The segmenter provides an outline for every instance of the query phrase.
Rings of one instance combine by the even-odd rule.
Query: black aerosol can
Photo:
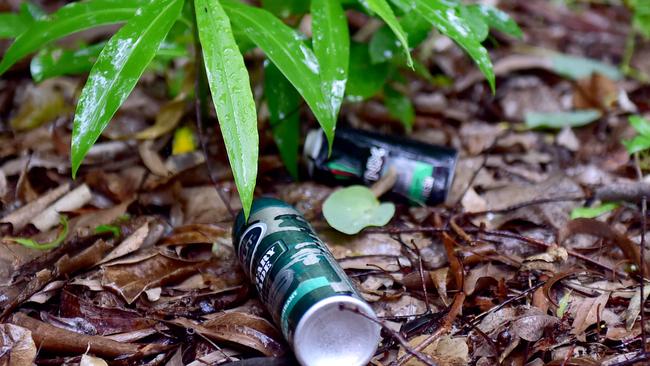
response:
[[[393,169],[397,175],[397,181],[390,192],[406,199],[412,203],[423,205],[434,205],[444,202],[451,188],[458,152],[450,148],[432,145],[399,137],[387,136],[367,131],[354,129],[337,129],[329,158],[327,142],[323,130],[313,130],[308,133],[304,147],[304,156],[307,162],[307,169],[312,179],[328,184],[358,184],[371,185]]]

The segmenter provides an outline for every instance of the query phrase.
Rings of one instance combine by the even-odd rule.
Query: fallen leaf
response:
[[[589,297],[585,298],[581,301],[579,301],[574,298],[571,308],[574,319],[572,325],[572,334],[579,335],[583,334],[588,327],[594,324],[599,320],[602,319],[602,314],[611,292],[604,292],[596,297]]]
[[[635,291],[634,296],[630,300],[628,307],[625,312],[624,316],[626,328],[629,332],[633,327],[635,323],[640,312],[641,307],[641,303],[645,303],[647,298],[650,293],[650,285],[646,285],[643,290],[644,290],[644,296],[641,300],[641,290],[640,288]]]
[[[1,219],[0,222],[12,224],[13,230],[21,230],[26,225],[35,217],[45,209],[52,203],[69,191],[71,187],[70,183],[65,183],[46,193],[34,201],[12,212]]]
[[[329,225],[335,229],[349,235],[355,234],[369,226],[383,226],[387,224],[395,213],[395,206],[391,203],[380,203],[371,190],[364,186],[355,185],[337,190],[328,197],[323,204],[323,214]]]
[[[81,359],[79,365],[80,366],[108,366],[108,363],[102,359],[97,357],[91,356],[87,354],[84,354]]]
[[[469,360],[469,349],[466,338],[462,337],[453,338],[449,336],[445,335],[436,340],[422,350],[421,353],[431,357],[432,361],[439,365],[452,366],[463,366],[468,364]],[[430,335],[420,335],[408,341],[410,347],[414,348],[427,339]],[[424,364],[415,358],[412,358],[403,365],[407,366],[420,366]],[[406,355],[406,350],[401,346],[398,354],[398,358]]]
[[[525,115],[525,123],[528,128],[545,128],[560,129],[566,127],[578,127],[586,125],[599,119],[602,115],[601,111],[590,109],[584,109],[565,112],[527,112]]]
[[[512,329],[515,334],[525,340],[531,342],[535,342],[541,338],[545,329],[558,323],[559,319],[550,315],[540,314],[535,314],[533,315],[525,315],[515,320],[512,326]]]
[[[56,225],[60,220],[60,216],[59,212],[66,212],[73,211],[81,207],[91,200],[92,194],[86,184],[82,184],[59,199],[55,203],[48,207],[33,218],[30,222],[36,226],[41,231],[45,231]]]
[[[465,294],[470,295],[475,291],[478,281],[484,278],[489,279],[497,283],[502,280],[507,280],[513,277],[513,273],[505,269],[501,266],[494,265],[491,263],[486,263],[470,270],[469,274],[465,278],[463,288]]]
[[[154,125],[143,130],[133,136],[138,139],[149,140],[155,139],[173,130],[179,123],[185,111],[186,102],[183,96],[170,101],[161,107],[156,117]]]
[[[13,324],[0,324],[0,348],[2,351],[0,355],[0,365],[15,366],[33,366],[37,353],[37,349],[30,330]]]

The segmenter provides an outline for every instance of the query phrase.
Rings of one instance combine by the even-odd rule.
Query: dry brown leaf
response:
[[[135,134],[134,138],[149,140],[155,139],[173,130],[179,123],[184,113],[186,104],[187,104],[183,95],[181,98],[177,98],[168,102],[160,108],[160,110],[157,115],[154,125],[145,129]]]
[[[463,366],[468,364],[469,360],[469,350],[466,338],[462,337],[453,338],[449,336],[442,336],[426,347],[420,352],[431,357],[436,364],[442,366]],[[409,347],[414,348],[427,339],[430,335],[421,335],[414,338],[409,341]],[[412,358],[403,365],[406,366],[420,366],[425,364],[415,358]],[[406,350],[401,346],[397,358],[406,355]]]
[[[574,298],[570,310],[574,318],[572,325],[572,329],[571,333],[577,335],[581,335],[590,325],[595,324],[598,320],[602,319],[602,314],[611,292],[604,292],[596,297],[591,297],[583,298],[581,301]]]
[[[160,286],[175,281],[180,281],[198,272],[201,267],[200,263],[187,262],[177,259],[170,258],[154,252],[153,254],[139,261],[132,263],[125,263],[121,262],[109,264],[105,264],[102,269],[102,285],[117,291],[130,304],[143,293],[147,289]]]
[[[84,354],[81,359],[79,365],[80,366],[108,366],[108,363],[104,360],[100,358],[96,357],[86,354]]]
[[[69,191],[71,187],[70,183],[65,183],[46,193],[34,201],[24,206],[0,219],[0,222],[12,224],[14,230],[20,230],[47,207],[62,196]]]
[[[59,199],[53,204],[48,207],[29,221],[41,231],[45,231],[57,225],[60,221],[60,212],[74,211],[89,202],[92,197],[92,193],[86,184],[82,184]]]
[[[468,295],[472,294],[476,290],[477,283],[480,279],[485,278],[498,282],[502,280],[508,280],[514,276],[513,272],[502,267],[491,263],[487,263],[472,269],[465,278],[463,288],[465,293]]]
[[[598,73],[593,73],[590,77],[577,81],[573,97],[573,104],[576,109],[597,109],[606,110],[610,109],[617,100],[619,93],[619,89],[617,85],[614,81],[603,75]]]
[[[37,351],[36,346],[32,338],[31,330],[12,324],[0,324],[0,366],[33,366]]]
[[[525,315],[515,320],[512,326],[513,332],[526,341],[535,342],[541,338],[545,329],[558,323],[559,319],[553,316],[536,313],[538,314]]]

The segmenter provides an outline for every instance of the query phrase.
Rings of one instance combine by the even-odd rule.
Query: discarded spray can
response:
[[[368,318],[376,318],[372,309],[358,294],[350,280],[325,245],[317,236],[305,218],[293,207],[283,201],[268,198],[254,200],[247,224],[241,212],[236,219],[233,228],[233,244],[238,257],[245,271],[256,287],[259,295],[287,340],[291,343],[298,361],[303,365],[366,365],[373,355],[379,340],[380,326]]]
[[[304,154],[309,174],[314,180],[333,185],[346,184],[361,184],[370,185],[378,180],[392,168],[397,172],[397,180],[391,192],[414,203],[424,205],[434,205],[444,202],[451,187],[457,158],[457,150],[396,137],[390,137],[368,131],[352,129],[337,129],[331,153],[328,158],[328,147],[324,133],[320,130],[312,130],[307,135],[304,147]]]

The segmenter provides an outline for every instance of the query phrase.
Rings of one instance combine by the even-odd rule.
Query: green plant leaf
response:
[[[401,25],[390,6],[385,0],[366,0],[361,3],[366,5],[382,19],[391,29],[403,47],[407,60],[407,65],[413,69],[413,61],[410,54],[410,50],[407,35],[404,31]]]
[[[454,40],[457,44],[467,52],[477,65],[486,78],[494,94],[495,89],[495,78],[491,61],[487,50],[481,45],[480,41],[473,33],[465,21],[456,12],[456,5],[440,1],[418,0],[407,0],[408,4],[421,16],[427,20],[442,33]]]
[[[385,104],[391,117],[395,118],[401,121],[407,131],[411,132],[415,117],[414,107],[409,97],[401,93],[388,85],[385,85],[384,90]]]
[[[622,141],[623,144],[626,148],[629,154],[634,154],[634,153],[646,150],[650,148],[650,136],[640,135],[630,140],[626,140]]]
[[[572,290],[570,288],[569,291],[564,294],[560,300],[558,305],[559,305],[556,312],[556,316],[559,318],[563,318],[563,317],[567,310],[570,303]]]
[[[321,88],[324,97],[328,98],[333,119],[336,119],[344,96],[347,79],[349,60],[349,52],[350,43],[347,19],[338,0],[311,0],[312,27],[313,37],[312,42],[313,48],[320,67]]]
[[[24,17],[19,14],[15,13],[0,13],[0,39],[9,38],[15,38],[28,29],[32,21],[25,21]]]
[[[119,238],[121,234],[121,230],[119,226],[106,224],[102,224],[95,227],[94,232],[95,234],[110,233],[112,234],[115,239]]]
[[[11,67],[14,63],[50,42],[86,29],[103,25],[124,22],[131,18],[137,10],[150,1],[144,0],[90,0],[81,2],[74,2],[62,7],[52,14],[46,17],[38,19],[30,25],[28,29],[17,37],[13,44],[8,49],[0,63],[0,75]]]
[[[372,63],[379,63],[389,61],[397,58],[405,64],[406,60],[401,51],[401,44],[391,29],[387,26],[382,26],[379,30],[374,33],[369,43],[369,50]],[[418,15],[414,12],[409,12],[400,19],[400,23],[408,37],[409,46],[414,48],[421,44],[427,37],[432,28],[431,24]],[[414,65],[417,69],[417,60],[413,60]]]
[[[312,50],[306,45],[302,36],[266,10],[246,5],[236,1],[228,0],[221,0],[222,5],[228,14],[235,28],[241,28],[250,39],[265,52],[267,56],[278,68],[299,92],[311,109],[325,133],[330,147],[333,141],[336,120],[333,116],[328,98],[324,97],[320,88],[315,86],[320,85],[320,69],[318,61]]]
[[[85,73],[91,70],[105,44],[106,43],[102,42],[97,44],[88,46],[81,47],[76,50],[68,50],[60,47],[52,48],[46,48],[38,52],[32,59],[30,65],[30,71],[34,81],[39,82],[49,78],[65,75],[75,75]]]
[[[262,4],[263,8],[269,11],[278,17],[282,18],[286,18],[292,15],[299,15],[308,13],[310,8],[310,0],[262,0]]]
[[[257,128],[257,115],[247,69],[232,32],[229,18],[218,0],[195,0],[195,8],[198,33],[204,55],[205,68],[213,102],[215,106],[220,126],[236,185],[241,199],[245,217],[249,214],[256,182],[259,138]]]
[[[552,67],[556,73],[568,78],[576,80],[582,79],[591,76],[592,73],[599,73],[613,80],[621,80],[623,75],[620,70],[616,67],[605,63],[590,59],[581,57],[559,54],[553,54],[551,57]]]
[[[502,32],[513,36],[520,39],[523,37],[523,33],[515,21],[505,12],[495,7],[482,4],[472,4],[467,7],[470,12],[475,12],[482,15],[484,20],[490,28],[496,29]]]
[[[619,206],[619,204],[610,202],[611,203],[604,203],[598,206],[592,207],[579,207],[572,210],[570,216],[571,219],[584,218],[595,218],[613,210]]]
[[[650,3],[646,0],[632,0],[629,2],[633,10],[633,25],[636,30],[647,39],[650,39]]]
[[[107,42],[91,71],[88,80],[81,93],[75,114],[71,148],[72,172],[74,176],[87,152],[95,142],[114,114],[130,93],[178,16],[182,8],[183,0],[153,0],[149,5],[143,8]]]
[[[329,225],[340,232],[350,235],[357,233],[366,227],[371,226],[383,226],[387,224],[393,216],[395,212],[395,207],[393,203],[380,203],[368,187],[357,185],[348,187],[337,190],[328,197],[323,204],[323,214]]]
[[[461,16],[463,17],[474,34],[478,40],[482,42],[486,39],[489,34],[489,28],[485,17],[481,11],[477,6],[459,6]]]
[[[350,49],[350,67],[347,85],[346,89],[346,93],[351,100],[362,100],[370,97],[376,94],[384,84],[390,72],[390,64],[386,63],[382,63],[374,64],[371,62],[367,44],[356,43],[352,42]]]
[[[269,117],[274,139],[285,166],[294,179],[298,179],[298,162],[300,131],[300,108],[302,101],[300,95],[293,86],[273,63],[266,63],[264,70],[264,90],[269,110]]]
[[[628,120],[629,122],[636,131],[641,135],[650,137],[650,121],[640,116],[636,115],[631,115],[633,116],[629,116]]]
[[[18,238],[10,237],[6,239],[15,242],[24,246],[28,248],[39,250],[49,250],[57,247],[64,241],[68,234],[68,222],[66,217],[60,214],[60,223],[62,226],[60,231],[56,238],[53,241],[45,243],[39,243],[34,240],[30,238]]]
[[[560,129],[564,127],[578,127],[586,125],[600,118],[602,114],[597,110],[586,109],[584,110],[577,110],[565,112],[527,112],[525,115],[525,123],[528,128],[547,128]]]

